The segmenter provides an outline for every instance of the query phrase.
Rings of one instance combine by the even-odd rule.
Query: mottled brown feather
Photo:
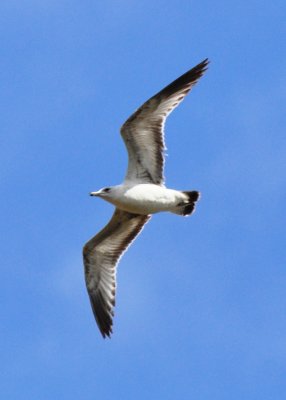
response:
[[[116,267],[119,260],[124,252],[140,232],[145,224],[150,218],[150,216],[133,214],[117,209],[116,209],[110,221],[101,231],[85,244],[83,251],[86,284],[93,312],[100,331],[103,337],[110,336],[112,332],[113,318],[113,310],[115,303],[116,277]]]
[[[164,164],[164,151],[165,147],[164,140],[164,127],[165,121],[170,112],[180,103],[189,92],[194,85],[207,69],[208,59],[205,60],[184,74],[148,100],[128,118],[121,128],[121,134],[127,148],[129,158],[127,174],[125,180],[139,181],[141,183],[164,184],[163,170]]]

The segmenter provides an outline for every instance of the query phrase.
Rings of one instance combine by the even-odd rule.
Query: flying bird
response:
[[[180,103],[207,69],[209,59],[206,59],[167,86],[147,101],[128,118],[121,128],[121,134],[128,152],[128,167],[124,182],[120,185],[102,188],[98,191],[89,193],[92,196],[96,196],[116,206],[113,216],[107,225],[84,245],[83,252],[86,285],[92,309],[99,329],[103,337],[110,336],[112,331],[115,301],[116,283],[116,270],[119,260],[124,252],[136,237],[154,213],[166,211],[184,216],[191,215],[200,196],[198,191],[183,191],[170,189],[165,186],[163,173],[164,159],[164,125],[167,117]]]

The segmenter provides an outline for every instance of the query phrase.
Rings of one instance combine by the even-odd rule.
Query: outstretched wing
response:
[[[208,59],[206,59],[170,84],[146,102],[128,118],[121,128],[121,134],[127,148],[129,157],[127,174],[124,181],[137,181],[141,183],[145,183],[164,184],[163,172],[164,158],[164,126],[166,118],[170,113],[184,98],[194,85],[207,69]]]
[[[86,243],[83,249],[83,253],[85,272],[85,280],[91,304],[96,321],[103,337],[110,336],[112,332],[113,316],[113,310],[115,303],[116,277],[116,266],[121,256],[142,229],[145,223],[149,220],[151,216],[133,214],[117,209],[116,209],[110,221],[99,233]]]

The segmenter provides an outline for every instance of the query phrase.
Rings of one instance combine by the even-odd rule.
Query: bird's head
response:
[[[90,192],[90,196],[96,196],[105,198],[110,197],[110,196],[112,193],[112,188],[110,187],[107,187],[103,188],[95,192]]]

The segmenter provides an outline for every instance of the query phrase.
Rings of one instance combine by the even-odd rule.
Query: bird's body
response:
[[[188,197],[184,192],[167,188],[162,185],[157,185],[149,183],[135,184],[128,183],[111,187],[109,192],[103,198],[120,209],[135,214],[147,215],[165,211],[174,212],[172,211],[177,210],[178,206],[188,203]],[[91,193],[93,195],[97,195],[92,193]]]
[[[185,216],[191,215],[199,198],[199,192],[194,190],[190,191],[184,191],[169,189],[164,185],[163,167],[164,163],[164,127],[165,121],[170,112],[178,105],[205,71],[208,63],[207,59],[174,81],[142,105],[124,124],[120,130],[128,152],[128,168],[124,182],[116,186],[104,188],[96,192],[91,192],[91,195],[100,197],[116,207],[113,216],[107,225],[97,234],[84,245],[83,253],[86,283],[91,304],[97,324],[103,337],[109,336],[112,332],[113,318],[113,310],[115,303],[116,277],[116,269],[119,259],[154,213],[166,211]]]

